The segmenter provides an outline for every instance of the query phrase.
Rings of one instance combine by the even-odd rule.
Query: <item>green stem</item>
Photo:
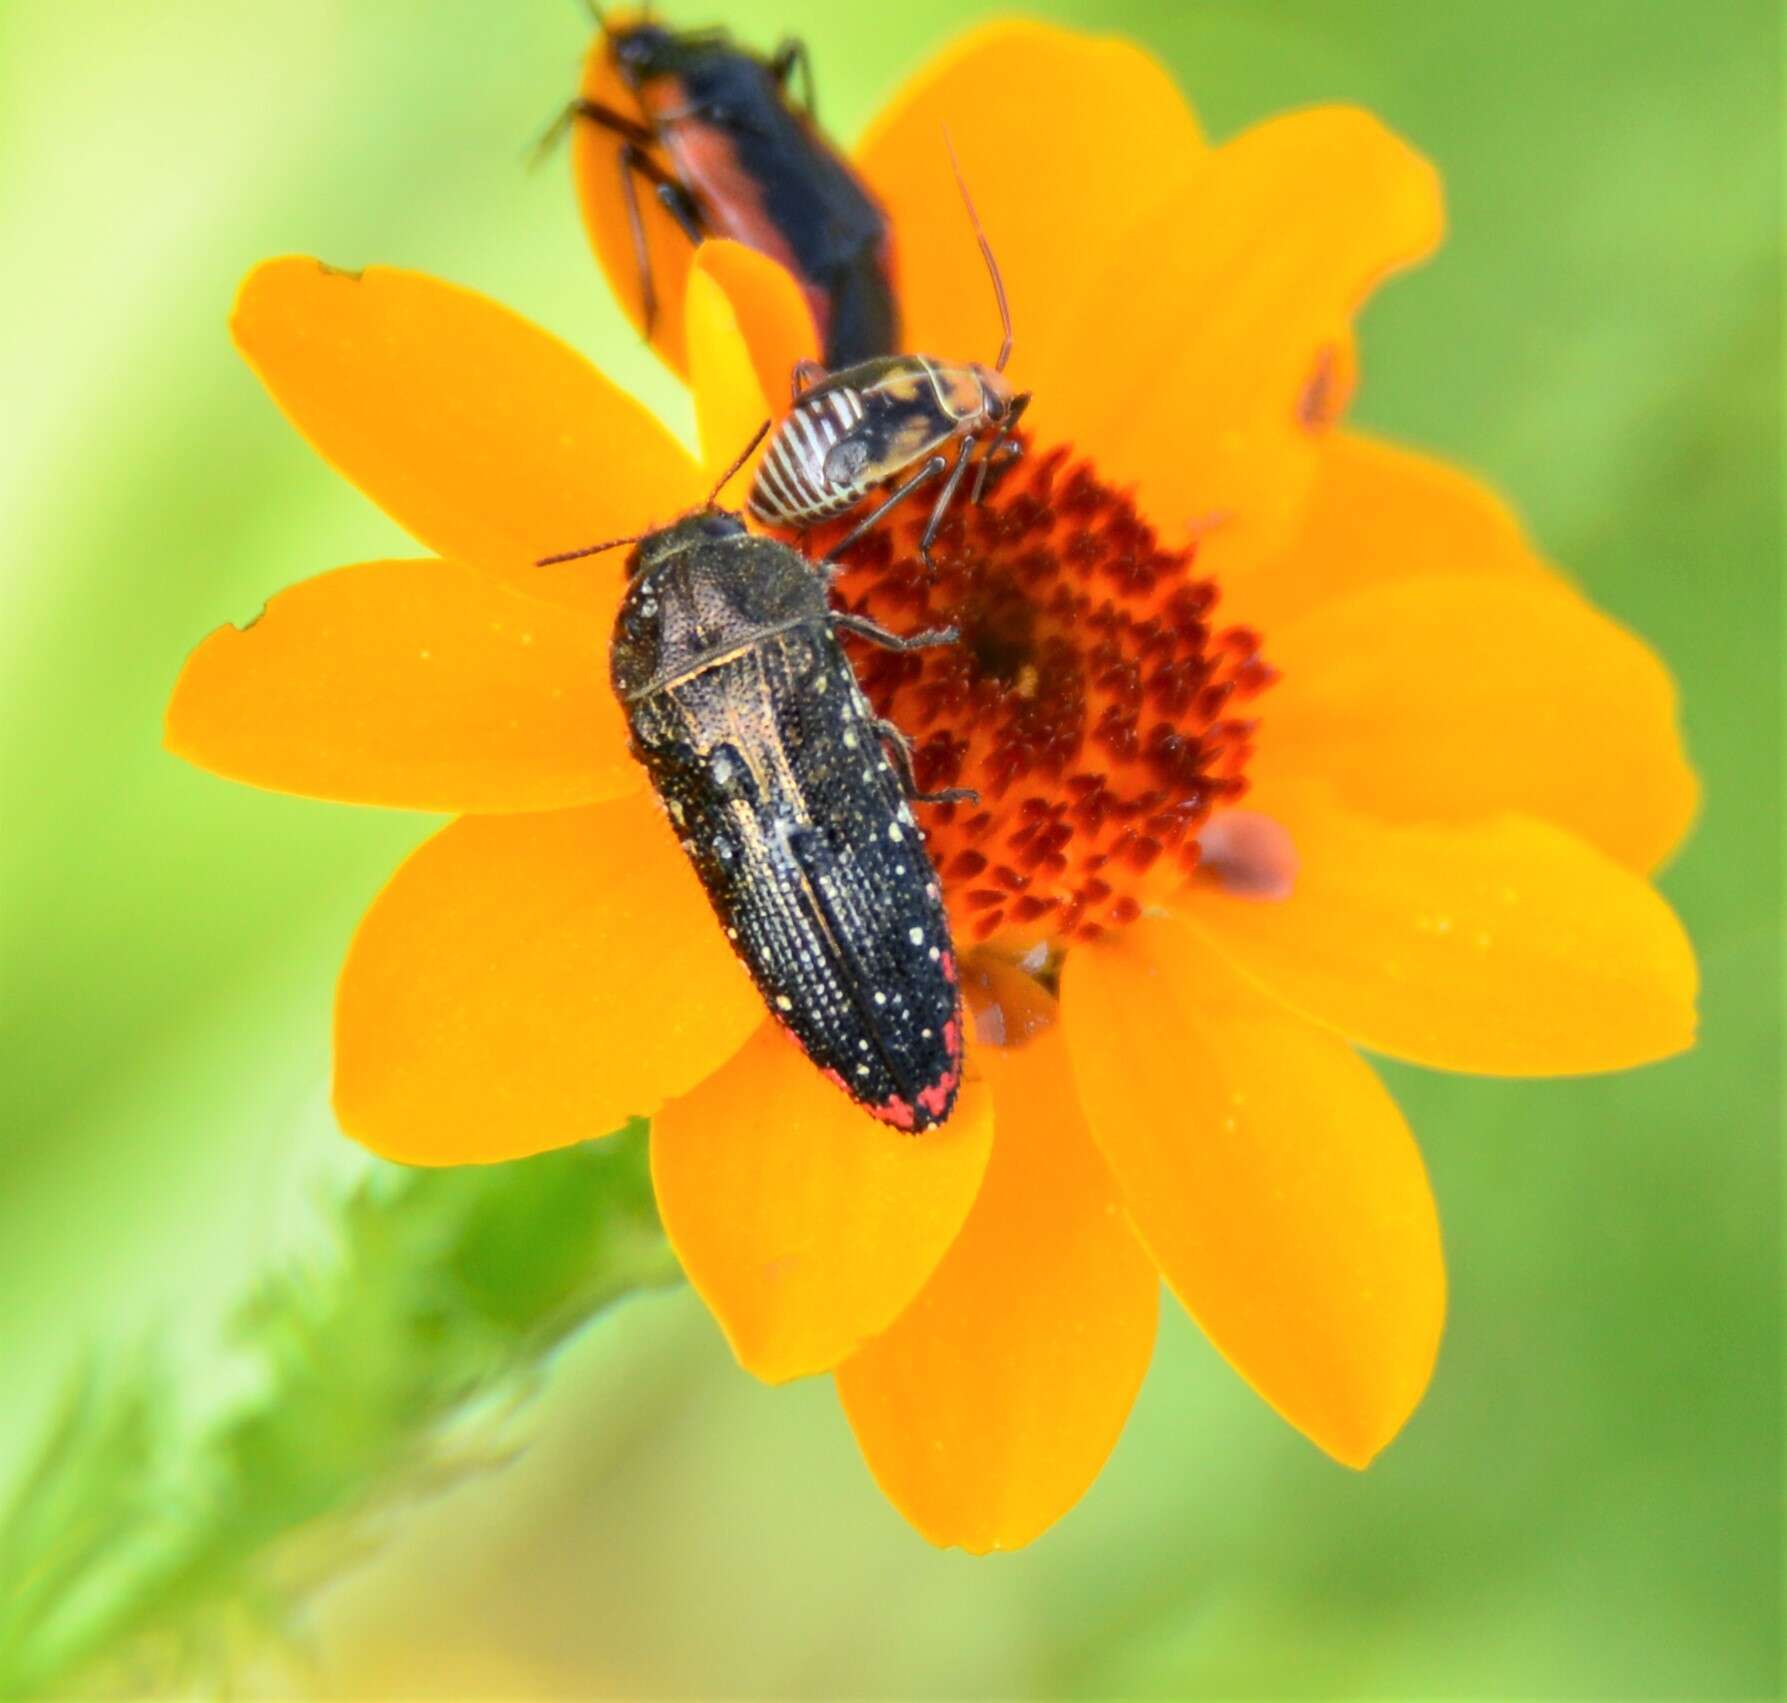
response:
[[[256,1366],[256,1394],[205,1435],[182,1438],[168,1391],[151,1368],[79,1380],[0,1516],[0,1697],[30,1697],[127,1678],[132,1692],[183,1688],[219,1675],[240,1635],[283,1631],[309,1591],[353,1560],[363,1516],[383,1503],[440,1485],[470,1456],[448,1436],[456,1419],[525,1383],[564,1339],[618,1299],[677,1277],[652,1201],[643,1123],[596,1143],[502,1166],[436,1171],[380,1169],[342,1201],[332,1256],[267,1282],[238,1312],[231,1335]]]

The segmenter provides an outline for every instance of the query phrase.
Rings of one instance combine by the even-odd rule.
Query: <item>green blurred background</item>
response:
[[[1027,1553],[982,1561],[928,1550],[874,1491],[825,1380],[771,1392],[738,1373],[694,1297],[679,1288],[626,1304],[554,1361],[520,1462],[385,1517],[382,1544],[321,1594],[310,1622],[319,1695],[895,1697],[1774,1695],[1780,1682],[1780,872],[1781,46],[1770,0],[1202,0],[1033,6],[1032,11],[1139,37],[1172,65],[1218,137],[1278,109],[1337,98],[1369,104],[1438,161],[1448,182],[1453,232],[1438,262],[1391,287],[1365,320],[1361,420],[1474,465],[1512,495],[1546,550],[1676,669],[1708,798],[1700,829],[1666,880],[1705,965],[1704,1042],[1693,1056],[1626,1078],[1529,1086],[1390,1072],[1429,1159],[1447,1230],[1455,1302],[1433,1393],[1399,1444],[1365,1477],[1334,1468],[1257,1404],[1174,1309],[1129,1431],[1085,1503]],[[586,27],[571,0],[0,0],[0,907],[5,919],[0,1138],[0,1483],[9,1478],[84,1349],[110,1364],[162,1344],[193,1425],[241,1393],[219,1326],[258,1274],[325,1243],[326,1201],[369,1165],[334,1134],[325,1104],[330,988],[355,916],[427,821],[258,795],[181,767],[157,748],[162,700],[188,647],[296,578],[411,546],[300,446],[229,350],[223,322],[236,281],[257,258],[287,250],[422,268],[487,291],[575,341],[687,431],[685,399],[622,325],[584,247],[560,159],[530,174],[522,155],[574,82]],[[828,123],[846,136],[977,4],[740,0],[670,9],[677,22],[728,21],[753,43],[807,36]]]

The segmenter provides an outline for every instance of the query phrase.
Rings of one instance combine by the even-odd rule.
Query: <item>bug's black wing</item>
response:
[[[879,1117],[903,1128],[922,1129],[944,1120],[953,1105],[961,1069],[962,1027],[958,973],[938,883],[900,783],[848,661],[828,626],[817,621],[752,642],[633,707],[635,740],[729,937],[773,1011],[818,1065]]]
[[[833,367],[894,351],[900,344],[899,317],[892,270],[892,243],[886,215],[859,176],[805,115],[792,107],[770,67],[751,55],[721,48],[690,56],[681,73],[688,106],[724,134],[735,159],[738,178],[751,187],[739,208],[746,222],[763,221],[776,233],[797,277],[818,295],[826,364]]]

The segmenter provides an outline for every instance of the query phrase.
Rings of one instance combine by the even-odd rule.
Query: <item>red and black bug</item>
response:
[[[953,630],[902,637],[830,606],[826,578],[789,545],[747,532],[743,518],[710,503],[664,529],[547,559],[560,561],[630,542],[629,583],[613,630],[610,679],[629,723],[633,751],[646,768],[729,939],[771,1010],[822,1071],[875,1116],[903,1130],[921,1131],[945,1121],[955,1104],[964,1059],[961,989],[947,913],[912,805],[974,795],[916,793],[905,738],[869,706],[838,637],[840,630],[894,651],[955,642]]]
[[[566,117],[600,126],[619,137],[618,170],[641,287],[643,319],[649,337],[659,306],[638,190],[642,180],[693,243],[709,235],[732,238],[777,260],[801,284],[814,315],[828,365],[842,365],[894,351],[900,341],[891,228],[884,211],[815,122],[810,65],[803,44],[790,40],[767,59],[739,48],[724,30],[677,31],[645,20],[602,24],[602,46],[636,108],[630,112],[588,97],[572,102]],[[804,96],[792,96],[797,73]]]

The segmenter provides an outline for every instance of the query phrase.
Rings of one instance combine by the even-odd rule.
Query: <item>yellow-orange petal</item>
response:
[[[1058,1025],[1015,1053],[983,1048],[977,1055],[994,1093],[997,1125],[993,1154],[974,1209],[928,1284],[889,1329],[837,1369],[838,1392],[872,1473],[895,1506],[929,1541],[981,1553],[1024,1546],[1066,1512],[1091,1485],[1116,1442],[1150,1360],[1156,1323],[1159,1278],[1118,1204],[1114,1185],[1085,1128]]]
[[[705,480],[713,488],[769,416],[769,408],[732,306],[722,288],[698,266],[689,273],[684,301],[690,381],[695,400],[698,435]],[[735,508],[741,506],[749,486],[749,470],[741,465],[714,494],[717,503]]]
[[[765,419],[785,413],[790,403],[792,374],[798,363],[817,359],[820,344],[808,301],[791,275],[777,262],[735,241],[710,239],[698,249],[692,270],[715,285],[730,308],[730,322],[720,321],[731,337],[743,339],[756,385],[739,384],[747,399],[731,402],[735,419],[713,431],[711,452],[709,421],[719,421],[730,400],[724,390],[704,373],[693,348],[694,320],[690,316],[691,384],[705,454],[722,468],[743,445],[730,435],[750,412],[745,436]],[[734,369],[721,367],[713,376],[733,380]],[[704,323],[713,324],[711,308]]]
[[[1040,364],[1043,350],[1055,347],[1060,310],[1133,218],[1137,194],[1159,195],[1206,153],[1196,118],[1164,67],[1136,45],[1026,20],[1007,20],[975,27],[902,85],[855,151],[859,166],[894,220],[905,346],[955,361],[991,361],[999,349],[1001,324],[949,160],[946,129],[1003,274],[1016,332],[1011,371],[1020,386],[1036,382],[1045,406],[1055,377]],[[1072,350],[1073,364],[1106,369],[1104,351],[1097,344]]]
[[[1293,1009],[1371,1049],[1437,1068],[1496,1075],[1556,1076],[1627,1068],[1675,1054],[1693,1043],[1698,977],[1692,946],[1669,905],[1641,878],[1563,828],[1510,815],[1466,825],[1398,825],[1344,811],[1314,792],[1261,791],[1257,805],[1290,828],[1298,856],[1294,891],[1288,898],[1252,901],[1199,885],[1175,899],[1175,909],[1254,982]]]
[[[1444,221],[1438,178],[1429,164],[1367,113],[1335,106],[1272,119],[1214,150],[1193,174],[1129,225],[1043,355],[1050,380],[1046,400],[1110,481],[1137,484],[1139,505],[1172,542],[1194,530],[1204,536],[1200,565],[1217,570],[1276,554],[1293,535],[1329,426],[1325,405],[1310,418],[1311,387],[1343,365],[1352,316],[1385,275],[1424,257],[1438,242]]]
[[[238,347],[289,419],[323,457],[425,545],[442,555],[499,574],[526,594],[588,606],[607,617],[617,605],[625,576],[608,555],[544,570],[532,565],[543,556],[667,522],[700,498],[698,469],[660,423],[568,346],[483,296],[420,274],[377,267],[355,276],[299,256],[257,266],[240,289],[231,326]]]
[[[643,773],[628,752],[624,722],[607,684],[606,635],[587,614],[522,597],[478,570],[442,560],[396,560],[360,564],[315,577],[277,594],[253,622],[216,629],[187,659],[167,710],[164,739],[171,752],[215,773],[269,789],[353,803],[447,812],[539,811],[621,796],[643,785]]]
[[[777,1025],[767,1021],[745,1049],[721,1071],[666,1106],[654,1124],[651,1146],[654,1188],[667,1233],[689,1279],[714,1314],[743,1367],[772,1383],[830,1369],[890,1323],[921,1288],[958,1232],[980,1186],[993,1136],[993,1104],[983,1084],[967,1082],[948,1123],[916,1137],[880,1124],[823,1077]]]
[[[1262,728],[1249,770],[1263,792],[1279,781],[1326,783],[1354,809],[1393,820],[1463,822],[1511,810],[1569,828],[1633,869],[1650,870],[1678,842],[1695,813],[1698,787],[1682,748],[1674,683],[1650,647],[1561,585],[1522,579],[1452,576],[1390,582],[1320,607],[1271,638],[1270,658],[1283,677],[1260,705]]]
[[[817,343],[810,312],[793,279],[778,264],[734,242],[705,242],[688,277],[684,302],[688,359],[705,479],[710,486],[736,464],[757,432],[788,408],[792,368],[799,359],[810,358]],[[764,445],[760,444],[714,496],[723,506],[741,506]]]
[[[1421,1158],[1402,1116],[1369,1067],[1340,1040],[1257,995],[1172,921],[1148,918],[1109,943],[1071,953],[1065,966],[1062,1004],[1074,1075],[1090,1124],[1139,1232],[1173,1290],[1237,1371],[1287,1420],[1339,1461],[1361,1468],[1398,1433],[1426,1389],[1444,1323],[1445,1277],[1437,1217]]]
[[[1487,484],[1442,461],[1350,430],[1326,433],[1317,446],[1314,478],[1293,538],[1282,552],[1263,560],[1234,563],[1222,582],[1222,617],[1249,624],[1269,635],[1322,603],[1393,580],[1456,573],[1558,584],[1557,575],[1536,556],[1515,513]]]
[[[733,955],[654,798],[644,793],[588,808],[522,816],[465,817],[429,840],[404,863],[364,916],[337,989],[334,1104],[345,1132],[385,1157],[420,1165],[501,1161],[600,1136],[691,1088],[736,1053],[763,1016],[759,998]]]
[[[574,187],[586,235],[618,302],[634,326],[646,336],[645,304],[646,286],[635,241],[629,199],[636,205],[646,245],[646,264],[656,296],[656,309],[649,335],[654,350],[681,376],[689,373],[685,340],[684,296],[693,250],[690,240],[662,204],[650,184],[627,171],[622,162],[623,137],[596,123],[580,118],[573,121],[570,148]],[[583,67],[578,96],[626,116],[639,112],[638,100],[620,76],[600,28],[593,34]]]

